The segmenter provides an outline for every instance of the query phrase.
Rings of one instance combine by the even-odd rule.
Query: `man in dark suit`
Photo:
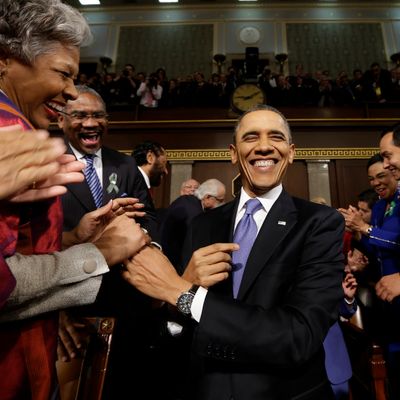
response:
[[[97,178],[101,186],[99,190],[92,188],[90,183],[94,178],[85,173],[85,180],[81,183],[67,185],[68,191],[62,198],[64,214],[64,230],[72,230],[84,214],[113,199],[116,204],[119,198],[135,198],[138,202],[132,206],[135,219],[152,234],[156,231],[155,214],[147,188],[133,158],[102,145],[102,137],[107,134],[108,123],[105,105],[99,94],[86,86],[77,86],[79,95],[76,100],[68,102],[63,114],[59,118],[59,127],[63,130],[68,146],[68,151],[88,165],[87,156],[91,157]],[[152,309],[152,300],[127,284],[120,276],[120,268],[114,268],[111,272],[104,277],[95,305],[89,309],[79,310],[80,315],[100,315],[117,316],[117,321],[110,358],[104,398],[113,398],[124,399],[128,392],[143,398],[152,398],[150,382],[150,374],[154,372],[153,359],[155,355],[153,341],[158,334],[158,317]],[[73,344],[77,345],[78,338],[69,337],[67,330],[62,328],[60,335],[70,355],[79,351]],[[142,364],[140,370],[135,372],[137,379],[134,389],[129,382],[133,371],[125,366],[133,359]],[[102,194],[99,203],[98,191]],[[61,354],[68,358],[68,353]]]
[[[181,272],[184,266],[182,257],[184,243],[188,229],[193,218],[205,211],[219,206],[224,203],[226,191],[225,185],[217,179],[208,179],[200,185],[193,195],[183,195],[174,200],[166,210],[164,214],[160,229],[160,235],[161,243],[164,253],[175,267]]]
[[[240,195],[235,201],[200,215],[193,220],[191,238],[192,250],[196,250],[181,278],[162,254],[151,246],[147,246],[126,263],[125,278],[143,292],[177,306],[179,311],[198,322],[194,333],[192,345],[195,363],[192,368],[198,385],[192,388],[191,398],[214,400],[228,399],[241,400],[326,400],[334,397],[325,372],[323,342],[330,326],[337,320],[339,303],[343,296],[341,282],[344,268],[342,250],[344,224],[343,217],[334,209],[289,196],[282,188],[282,180],[288,166],[294,160],[294,149],[288,124],[283,115],[276,109],[263,105],[246,112],[239,120],[230,150],[232,162],[239,165],[242,183]],[[255,240],[246,262],[243,256],[251,237]],[[245,221],[250,227],[244,238],[237,239]],[[257,210],[251,213],[249,209],[255,205]],[[231,261],[229,250],[234,250]],[[241,245],[229,243],[232,239]],[[240,271],[244,275],[240,283]]]

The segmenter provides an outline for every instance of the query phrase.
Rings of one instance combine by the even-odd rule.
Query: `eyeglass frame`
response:
[[[73,111],[70,113],[63,111],[62,114],[67,116],[74,120],[78,121],[83,122],[90,118],[97,120],[95,121],[108,120],[109,114],[108,114],[104,112],[98,112],[88,113],[84,111]],[[80,117],[77,115],[75,115],[79,113],[84,115]],[[96,116],[96,114],[101,114],[101,116]]]

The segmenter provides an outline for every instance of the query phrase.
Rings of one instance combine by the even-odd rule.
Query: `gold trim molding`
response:
[[[295,159],[301,160],[338,159],[368,159],[380,150],[377,148],[296,148]],[[169,149],[167,152],[168,161],[172,162],[175,161],[230,161],[230,155],[229,150],[221,149]],[[122,152],[130,155],[133,150],[122,150]]]

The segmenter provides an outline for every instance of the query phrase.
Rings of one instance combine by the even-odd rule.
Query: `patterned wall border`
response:
[[[377,148],[297,148],[295,159],[313,160],[324,159],[367,159],[380,150]],[[221,149],[172,149],[167,151],[167,156],[169,161],[225,161],[230,160],[229,150]],[[131,154],[131,150],[123,150],[124,153]]]
[[[331,147],[329,148],[297,148],[295,159],[298,160],[319,160],[342,159],[367,159],[371,157],[380,150],[375,147],[362,147],[358,148],[350,147]],[[231,159],[228,150],[218,149],[204,149],[200,150],[192,149],[185,149],[177,150],[173,149],[171,150],[167,150],[168,161],[228,161]],[[121,150],[125,154],[130,155],[133,150]]]

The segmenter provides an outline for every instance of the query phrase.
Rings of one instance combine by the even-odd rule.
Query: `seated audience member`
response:
[[[182,183],[180,193],[180,195],[193,195],[195,192],[199,187],[200,183],[196,180],[191,178],[183,182]]]
[[[226,189],[224,184],[216,179],[209,179],[202,183],[193,195],[182,195],[172,202],[165,212],[160,230],[161,243],[164,253],[170,260],[173,265],[180,271],[182,271],[184,264],[183,254],[184,242],[191,222],[194,217],[203,212],[219,206],[223,204],[225,200]]]

